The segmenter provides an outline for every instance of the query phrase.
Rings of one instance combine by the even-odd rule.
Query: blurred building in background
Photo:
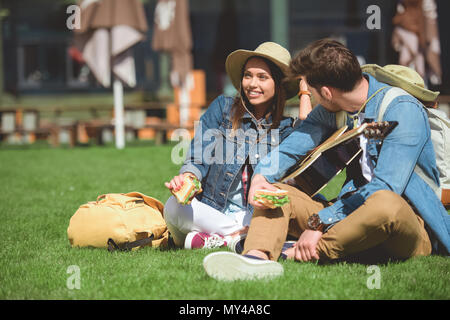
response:
[[[396,9],[396,1],[370,0],[320,0],[312,1],[290,0],[189,0],[193,45],[194,68],[206,70],[207,92],[213,96],[223,90],[224,61],[228,53],[239,48],[253,49],[263,41],[277,41],[288,47],[292,54],[299,50],[311,41],[325,37],[333,37],[342,41],[366,62],[382,64],[397,62],[396,55],[391,45],[392,22]],[[84,65],[76,51],[70,50],[74,33],[66,27],[67,7],[76,1],[52,0],[2,0],[2,7],[9,10],[9,15],[3,18],[3,74],[5,91],[15,95],[31,93],[68,92],[72,91],[81,92],[102,91],[101,86],[96,84],[86,65]],[[156,0],[143,1],[150,27],[147,34],[147,40],[138,44],[135,50],[138,90],[145,90],[149,93],[158,89],[160,76],[159,53],[151,49],[154,15]],[[450,27],[445,12],[450,13],[449,1],[437,0],[440,34],[444,34]],[[371,4],[379,6],[381,14],[381,29],[368,30],[366,23],[369,15],[366,11]],[[449,40],[441,39],[443,61],[449,60]],[[444,74],[443,92],[450,92],[448,74]],[[444,62],[443,69],[448,69]]]
[[[397,1],[370,0],[189,0],[189,14],[192,37],[192,59],[193,69],[203,71],[207,101],[224,92],[232,93],[233,89],[228,84],[224,66],[226,55],[239,48],[253,49],[263,41],[275,41],[286,47],[293,55],[310,42],[325,37],[332,37],[346,44],[358,57],[362,63],[375,63],[382,65],[398,62],[399,54],[393,48],[391,41],[394,28],[392,20],[397,11]],[[19,99],[22,104],[30,97],[37,102],[41,96],[46,97],[46,104],[54,94],[60,99],[64,97],[76,97],[76,104],[83,104],[82,96],[108,93],[112,91],[98,84],[80,54],[73,46],[73,32],[65,26],[69,15],[67,7],[77,2],[70,0],[1,0],[2,17],[1,24],[3,62],[0,76],[3,80],[3,93],[0,106],[11,106]],[[136,68],[136,88],[125,88],[125,95],[134,94],[135,100],[150,101],[173,101],[174,97],[167,94],[167,88],[170,84],[170,60],[165,53],[152,50],[156,0],[142,0],[149,27],[144,41],[138,43],[133,49]],[[437,6],[438,26],[440,36],[442,83],[431,87],[445,95],[450,95],[450,38],[445,34],[450,28],[450,21],[446,18],[450,12],[450,2],[445,0],[435,0]],[[368,20],[376,18],[376,12],[367,9],[374,6],[379,9],[378,27]],[[58,100],[60,105],[64,105],[64,100]]]

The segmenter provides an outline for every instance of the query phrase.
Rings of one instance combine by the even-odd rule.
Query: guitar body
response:
[[[346,131],[347,127],[340,128],[334,134],[318,147],[310,152],[302,161],[301,163],[288,170],[287,174],[280,180],[291,184],[294,179],[296,186],[308,195],[312,197],[322,190],[329,182],[355,159],[361,152],[358,136],[363,135],[370,139],[384,139],[399,123],[394,121],[390,122],[386,122],[379,123],[365,123],[359,127]]]
[[[293,178],[297,187],[311,197],[312,197],[321,191],[327,184],[356,158],[362,151],[357,140],[352,140],[346,143],[341,144],[323,152],[320,157],[315,158],[306,168],[295,177]]]

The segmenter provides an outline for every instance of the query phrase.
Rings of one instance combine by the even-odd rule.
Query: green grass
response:
[[[450,263],[447,257],[435,256],[417,258],[406,261],[379,265],[381,278],[380,289],[368,289],[367,283],[369,276],[367,265],[352,263],[341,263],[330,265],[317,265],[313,263],[282,262],[285,271],[282,277],[271,280],[228,283],[215,281],[206,275],[202,267],[202,260],[208,251],[166,250],[147,248],[133,252],[109,253],[106,249],[70,248],[66,232],[70,218],[80,205],[104,193],[138,191],[165,201],[170,195],[162,183],[177,173],[179,167],[171,162],[171,146],[152,146],[143,144],[129,147],[121,151],[108,147],[95,147],[67,149],[51,149],[44,146],[27,148],[0,148],[0,299],[191,299],[195,300],[224,299],[397,299],[450,299]],[[66,284],[71,275],[67,269],[72,265],[79,266],[81,289],[70,289]],[[342,180],[340,176],[325,193],[331,197]]]

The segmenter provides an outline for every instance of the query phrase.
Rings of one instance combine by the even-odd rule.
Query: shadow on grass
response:
[[[326,265],[331,265],[341,263],[367,265],[365,266],[372,265],[385,266],[391,263],[399,263],[404,262],[408,260],[408,258],[395,258],[387,252],[386,248],[380,245],[364,251],[350,255],[346,257],[320,263]]]

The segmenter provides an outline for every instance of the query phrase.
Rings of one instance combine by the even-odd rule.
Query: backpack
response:
[[[133,192],[124,194],[114,193],[101,195],[94,201],[89,202],[80,206],[73,216],[71,217],[67,231],[69,241],[72,247],[89,247],[106,248],[110,251],[120,250],[125,251],[133,250],[144,246],[161,247],[166,247],[168,244],[169,232],[165,221],[163,217],[163,205],[159,200],[149,197],[138,192]]]
[[[421,170],[417,165],[414,170],[434,191],[446,208],[450,205],[450,121],[445,112],[423,105],[428,117],[431,133],[431,138],[435,153],[437,168],[439,172],[440,187]],[[377,80],[392,86],[386,92],[380,106],[377,121],[381,121],[388,106],[396,97],[403,95],[411,95],[420,100],[412,91],[409,86],[400,87],[399,83],[387,81],[386,77],[379,79],[376,75],[372,74]],[[339,129],[346,125],[347,115],[345,111],[341,111],[336,114],[336,124]],[[365,72],[364,67],[370,67],[374,65],[367,65],[362,67]]]
[[[445,206],[450,205],[450,120],[442,110],[424,107],[428,117],[430,127],[432,144],[435,152],[437,168],[439,173],[440,186],[436,185],[433,180],[428,177],[420,168],[419,166],[416,166],[414,170],[435,192],[438,197]],[[380,107],[377,121],[381,121],[387,108],[394,98],[403,95],[408,95],[409,93],[402,89],[397,87],[391,87],[386,93]]]

